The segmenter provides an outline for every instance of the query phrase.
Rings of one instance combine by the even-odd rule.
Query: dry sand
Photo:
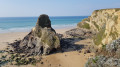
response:
[[[31,65],[23,66],[21,67],[84,67],[85,64],[88,58],[94,56],[94,53],[90,53],[84,54],[83,51],[87,48],[83,48],[81,53],[80,53],[77,51],[72,51],[61,53],[52,54],[47,56],[43,56],[43,58],[39,64],[38,62],[36,66]],[[0,34],[0,50],[4,49],[7,45],[7,43],[11,43],[15,41],[14,40],[18,39],[22,39],[24,36],[28,34],[28,32],[17,32],[15,33],[8,33]],[[87,39],[85,40],[81,40],[77,42],[76,43],[76,44],[81,45],[81,44],[84,45],[90,45],[91,43],[91,39]],[[66,29],[56,29],[56,32],[59,33],[63,34],[64,32],[72,28],[68,28]],[[40,63],[44,62],[43,63],[43,64]]]

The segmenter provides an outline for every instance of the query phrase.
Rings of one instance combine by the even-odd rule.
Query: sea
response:
[[[36,24],[38,17],[0,17],[0,33],[4,33],[15,32],[29,32]],[[50,17],[51,23],[53,28],[56,29],[68,28],[77,26],[77,23],[81,22],[83,19],[89,17],[87,16],[57,16],[53,17]]]

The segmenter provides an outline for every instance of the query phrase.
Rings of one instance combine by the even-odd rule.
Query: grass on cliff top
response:
[[[90,19],[88,18],[86,18],[81,21],[86,21],[90,22]]]
[[[86,18],[81,21],[83,22],[78,23],[77,26],[81,28],[90,29],[90,25],[84,21],[90,22],[90,19],[88,18]]]
[[[78,27],[88,29],[90,29],[90,27],[88,23],[84,22],[83,24],[81,21],[78,25]]]
[[[120,8],[116,8],[115,11],[120,11]]]
[[[120,9],[120,8],[111,8],[107,9],[104,9],[94,10],[98,12],[99,11],[107,10],[111,10],[115,9],[115,11],[119,11]]]
[[[88,23],[83,23],[85,24],[81,27],[88,29],[90,29],[90,27]]]

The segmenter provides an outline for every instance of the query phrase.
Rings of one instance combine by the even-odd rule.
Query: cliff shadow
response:
[[[86,48],[84,47],[88,45],[84,44],[75,44],[75,43],[85,39],[86,38],[62,38],[60,42],[61,50],[57,51],[58,50],[53,50],[51,53],[51,54],[58,53],[68,52],[73,51],[78,51],[84,49],[82,48]]]

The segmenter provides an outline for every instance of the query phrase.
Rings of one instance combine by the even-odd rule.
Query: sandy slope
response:
[[[37,65],[35,67],[80,67],[84,67],[84,65],[86,62],[88,57],[92,56],[93,55],[94,57],[94,53],[89,53],[85,54],[83,53],[86,48],[82,48],[82,52],[80,53],[77,51],[72,51],[61,53],[52,54],[47,56],[43,56],[43,58],[41,62],[39,63],[37,63]],[[7,45],[5,45],[9,42],[10,43],[17,39],[22,39],[25,35],[29,34],[26,32],[19,32],[15,33],[10,33],[0,34],[0,50],[5,48]],[[87,45],[91,44],[91,39],[85,39],[87,40],[83,40],[76,42],[76,44],[81,45],[82,44],[83,45]],[[56,32],[59,33],[63,33],[68,30],[70,29],[57,29]],[[28,66],[20,66],[23,67],[33,67],[35,66],[31,65],[26,65]],[[40,63],[42,63],[43,61],[43,64]],[[11,67],[13,67],[12,65]]]
[[[89,57],[93,57],[91,56],[95,54],[94,53],[90,53],[84,54],[84,52],[85,48],[83,48],[81,53],[80,53],[77,51],[73,51],[61,53],[53,54],[48,56],[44,56],[42,62],[44,62],[44,64],[39,64],[39,66],[37,67],[41,66],[39,67],[84,67],[84,65]],[[90,39],[86,39],[88,40],[84,40],[80,42],[81,41],[77,42],[77,44],[81,44],[79,43],[85,44],[85,43],[90,41]]]

